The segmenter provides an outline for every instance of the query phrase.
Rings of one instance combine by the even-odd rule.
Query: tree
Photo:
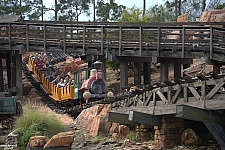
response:
[[[118,20],[121,16],[123,11],[124,9],[125,11],[126,7],[122,5],[118,5],[118,4],[113,1],[115,0],[107,0],[106,2],[103,0],[99,0],[97,1],[96,12],[96,16],[99,18],[96,20],[105,22],[110,21],[114,21]]]
[[[150,21],[147,17],[142,15],[143,11],[142,13],[142,10],[134,5],[132,8],[127,8],[127,9],[123,11],[121,18],[122,19],[117,20],[120,22],[148,22]]]

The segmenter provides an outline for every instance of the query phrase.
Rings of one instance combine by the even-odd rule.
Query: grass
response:
[[[26,145],[29,140],[31,136],[38,135],[47,136],[45,137],[49,138],[58,133],[66,131],[66,129],[65,127],[55,115],[50,115],[45,112],[41,111],[38,109],[29,109],[29,104],[24,106],[24,114],[16,119],[15,125],[16,133],[17,134],[19,135],[19,144],[22,146],[26,146]]]
[[[100,136],[97,136],[93,137],[92,142],[94,144],[101,142],[105,140],[105,137],[98,135]]]
[[[125,139],[129,139],[130,141],[134,141],[137,142],[141,140],[137,138],[136,133],[135,131],[130,131],[129,133],[125,138]]]

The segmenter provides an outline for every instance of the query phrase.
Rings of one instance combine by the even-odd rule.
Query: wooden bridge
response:
[[[28,52],[60,52],[81,54],[85,54],[91,58],[94,56],[102,59],[119,60],[121,72],[120,71],[121,89],[128,87],[127,74],[127,61],[134,62],[134,68],[135,72],[134,83],[138,85],[150,83],[150,71],[149,62],[160,62],[161,83],[149,86],[144,86],[134,92],[105,100],[112,104],[113,109],[109,112],[106,120],[126,124],[147,124],[160,127],[162,115],[169,114],[176,114],[177,117],[203,122],[211,132],[223,149],[225,145],[224,131],[221,127],[225,125],[224,114],[225,105],[224,98],[225,93],[223,87],[225,82],[224,75],[218,75],[221,65],[225,64],[225,27],[224,29],[225,22],[204,22],[182,23],[102,23],[98,22],[94,23],[90,22],[47,22],[23,21],[19,22],[0,23],[0,57],[8,60],[7,66],[7,70],[16,71],[16,68],[22,70],[20,66],[21,62],[21,54]],[[200,74],[195,78],[191,78],[177,79],[172,82],[167,81],[168,75],[168,63],[174,63],[174,78],[181,78],[181,64],[192,64],[194,58],[205,57],[207,64],[212,64],[214,73],[207,76]],[[22,76],[19,72],[16,77],[9,75],[11,87],[21,87],[22,83],[18,76]],[[144,82],[141,83],[141,66],[140,62],[144,62]],[[22,88],[19,88],[20,95]]]

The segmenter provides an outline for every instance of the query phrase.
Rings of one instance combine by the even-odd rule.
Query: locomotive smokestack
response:
[[[95,69],[100,70],[101,70],[102,64],[102,62],[98,60],[94,63],[94,65]]]

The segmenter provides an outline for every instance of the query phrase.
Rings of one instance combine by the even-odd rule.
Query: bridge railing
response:
[[[164,55],[163,52],[179,52],[180,57],[186,57],[185,54],[188,51],[209,51],[212,53],[213,49],[221,49],[225,45],[223,36],[224,30],[221,25],[223,23],[203,23],[198,25],[198,23],[170,23],[164,24],[160,23],[156,24],[144,23],[114,23],[116,24],[108,23],[93,23],[55,24],[47,22],[40,22],[36,23],[28,22],[15,22],[11,23],[0,23],[0,31],[1,49],[10,50],[18,50],[18,45],[22,44],[25,45],[27,50],[32,51],[61,52],[83,54],[103,55],[106,53],[110,53],[114,52],[117,56],[131,56],[148,57],[155,56],[159,57]],[[219,43],[220,47],[217,47]]]

